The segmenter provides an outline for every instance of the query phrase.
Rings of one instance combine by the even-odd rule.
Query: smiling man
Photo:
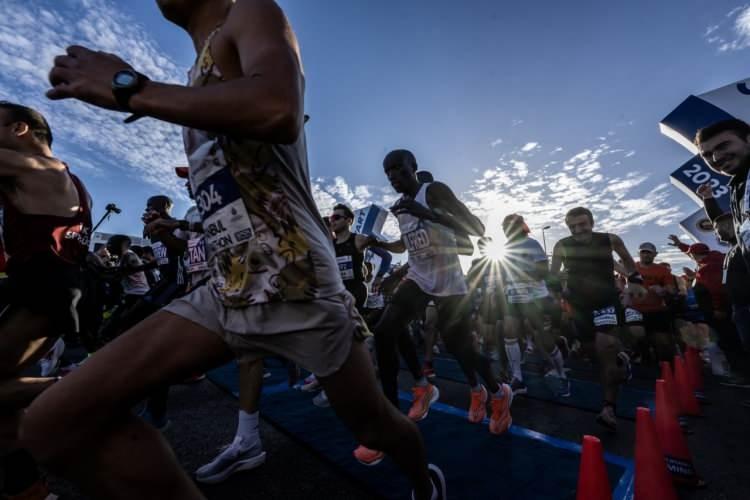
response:
[[[746,265],[750,270],[750,189],[747,182],[750,165],[750,125],[736,118],[715,123],[698,131],[694,141],[699,150],[702,157],[712,170],[731,176],[729,183],[730,195],[730,206],[737,239]]]
[[[198,499],[203,495],[181,468],[158,431],[128,413],[131,405],[146,396],[151,389],[222,364],[234,357],[250,361],[272,354],[284,357],[318,375],[333,408],[362,444],[386,451],[411,479],[416,500],[445,498],[445,481],[437,468],[426,463],[424,447],[417,427],[387,402],[377,385],[368,353],[361,341],[368,333],[343,285],[330,239],[311,194],[304,129],[304,78],[297,39],[281,9],[271,0],[158,0],[164,17],[186,30],[194,42],[197,58],[187,86],[153,82],[116,56],[76,46],[57,58],[50,74],[50,99],[77,99],[105,109],[129,111],[136,116],[148,116],[182,126],[190,180],[203,223],[211,282],[176,300],[112,342],[30,407],[22,428],[22,437],[36,457],[87,490],[92,497],[114,499]]]

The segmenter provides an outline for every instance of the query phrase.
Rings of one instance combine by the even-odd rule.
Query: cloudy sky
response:
[[[343,0],[281,0],[299,36],[307,77],[308,143],[316,198],[323,212],[340,200],[357,208],[372,202],[388,205],[394,199],[380,167],[385,152],[401,146],[414,151],[421,167],[447,183],[487,222],[489,235],[498,235],[501,217],[514,211],[525,215],[537,238],[546,224],[548,245],[566,234],[561,215],[579,203],[593,208],[599,229],[620,233],[633,251],[641,241],[651,240],[664,251],[661,256],[677,264],[680,256],[666,247],[666,238],[697,206],[669,184],[668,174],[690,158],[686,150],[659,134],[657,122],[690,94],[698,94],[749,76],[745,65],[750,41],[750,5],[725,0],[677,0],[621,2],[516,2],[433,0],[382,0],[378,2]],[[178,128],[148,119],[124,126],[120,116],[73,102],[48,102],[43,96],[53,56],[72,43],[119,54],[152,79],[182,83],[195,54],[186,35],[162,19],[153,0],[4,0],[0,26],[0,97],[40,108],[49,118],[56,137],[55,152],[84,178],[95,199],[97,218],[107,203],[115,202],[124,210],[102,228],[109,232],[140,233],[139,217],[146,197],[163,192],[176,198],[179,216],[189,205],[171,167],[185,162]]]

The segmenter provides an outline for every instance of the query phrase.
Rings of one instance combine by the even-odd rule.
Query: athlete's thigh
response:
[[[383,333],[396,333],[385,331],[397,327],[405,327],[408,322],[418,317],[424,311],[429,298],[412,280],[405,280],[398,287],[375,328],[376,335]]]
[[[355,431],[370,423],[385,412],[392,406],[384,397],[381,389],[377,383],[369,354],[362,342],[354,341],[348,358],[337,372],[327,377],[321,377],[320,381],[335,412],[349,428]]]
[[[57,420],[62,427],[60,431],[64,433],[64,425],[86,422],[93,425],[119,411],[126,410],[149,394],[154,388],[183,380],[192,374],[212,368],[232,358],[232,353],[218,335],[195,323],[169,312],[160,311],[146,319],[90,357],[84,364],[42,394],[30,407],[29,412],[62,414]]]
[[[54,326],[54,322],[47,316],[36,314],[29,310],[20,306],[11,305],[6,307],[0,314],[0,378],[7,377],[19,372],[39,359],[49,350],[57,337]]]

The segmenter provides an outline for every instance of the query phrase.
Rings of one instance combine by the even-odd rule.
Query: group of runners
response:
[[[604,397],[597,422],[614,431],[617,389],[630,378],[632,362],[668,359],[685,340],[704,348],[709,325],[726,338],[734,331],[737,374],[747,367],[739,325],[750,316],[744,293],[750,244],[746,180],[750,157],[750,127],[740,122],[718,124],[699,133],[697,144],[712,167],[732,176],[732,213],[719,215],[736,246],[727,262],[735,284],[715,285],[715,258],[704,244],[685,248],[698,263],[697,276],[677,277],[655,259],[656,245],[643,243],[636,263],[617,234],[594,232],[594,214],[584,207],[570,209],[563,221],[572,234],[556,243],[550,260],[518,213],[504,219],[503,259],[497,259],[483,224],[445,184],[420,171],[415,155],[403,148],[390,152],[382,162],[384,174],[400,198],[392,208],[402,236],[393,242],[351,232],[352,208],[340,204],[322,218],[311,193],[305,137],[304,78],[297,40],[281,9],[270,0],[156,0],[165,18],[188,31],[197,55],[186,86],[156,83],[116,56],[74,45],[55,59],[50,75],[49,99],[76,99],[104,109],[130,112],[128,123],[145,115],[182,126],[188,167],[177,169],[195,203],[182,220],[173,217],[168,196],[149,197],[142,220],[150,248],[133,247],[127,237],[114,237],[102,251],[89,253],[92,201],[82,183],[52,151],[52,132],[42,114],[19,104],[0,102],[0,192],[4,210],[3,237],[8,258],[0,330],[0,454],[6,473],[6,497],[46,498],[47,491],[35,472],[38,463],[97,498],[204,498],[158,431],[167,427],[168,385],[196,378],[236,357],[239,362],[239,410],[236,436],[226,449],[195,473],[196,480],[211,484],[266,461],[257,426],[265,357],[276,356],[313,374],[301,383],[304,390],[321,389],[315,404],[331,407],[360,443],[353,456],[365,465],[376,465],[388,454],[411,481],[414,499],[446,499],[446,481],[439,467],[429,463],[416,421],[424,419],[440,396],[430,361],[436,340],[456,359],[469,385],[469,423],[487,422],[490,435],[504,434],[510,428],[513,397],[526,391],[521,365],[526,351],[537,351],[548,364],[547,378],[561,397],[571,397],[564,356],[577,349],[599,366]],[[91,355],[67,376],[26,377],[27,369],[55,349],[61,336],[86,337],[82,332],[97,332],[83,343]],[[406,416],[398,408],[400,356],[413,380],[413,401]],[[120,284],[113,308],[104,319],[101,282]],[[424,360],[420,360],[410,324],[425,322]],[[481,254],[465,277],[459,256],[474,254],[473,236]],[[391,254],[407,253],[407,264],[392,270]],[[494,359],[503,359],[501,374],[492,367]],[[131,409],[146,400],[139,415]]]

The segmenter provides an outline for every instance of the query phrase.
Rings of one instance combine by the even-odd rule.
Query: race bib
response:
[[[254,238],[255,234],[250,218],[247,212],[237,184],[227,168],[222,169],[208,177],[196,190],[195,199],[203,221],[204,235],[205,244],[208,255],[213,255],[220,251],[228,249],[244,243]]]
[[[625,319],[626,323],[635,323],[643,321],[643,314],[638,311],[632,308],[625,308]]]
[[[618,326],[618,321],[616,308],[614,306],[610,306],[605,308],[593,311],[593,321],[594,325],[598,327],[607,326]]]
[[[507,285],[506,290],[506,294],[508,301],[512,303],[524,301],[529,299],[530,293],[530,285],[521,283],[518,284],[512,283]]]
[[[434,256],[434,249],[431,247],[431,243],[428,231],[423,228],[419,228],[404,235],[403,239],[410,256],[418,258],[426,258]]]
[[[354,279],[354,271],[352,255],[338,256],[337,259],[339,270],[342,280],[346,281]]]
[[[192,274],[198,272],[207,271],[208,267],[204,237],[198,237],[200,238],[189,239],[186,258],[186,264],[187,272]]]
[[[163,266],[169,264],[169,261],[167,247],[160,242],[156,242],[152,244],[152,247],[156,262],[158,266]]]

